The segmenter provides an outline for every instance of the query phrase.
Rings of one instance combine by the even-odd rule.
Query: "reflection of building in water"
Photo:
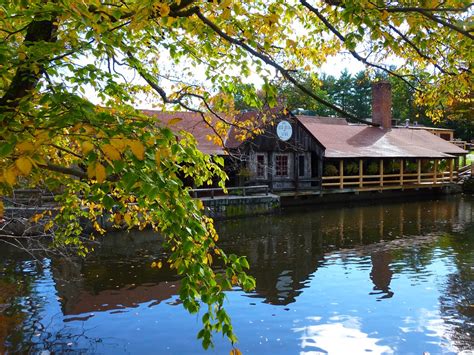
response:
[[[392,260],[391,252],[383,251],[379,251],[371,254],[372,268],[370,275],[370,277],[374,285],[373,290],[377,292],[372,292],[369,294],[383,294],[379,299],[390,298],[395,294],[390,290],[390,285],[393,273],[390,268],[390,264]]]
[[[372,260],[372,269],[370,277],[374,285],[374,289],[384,297],[391,297],[394,291],[390,287],[393,270],[389,267],[392,260],[389,247],[385,251],[378,247],[379,241],[383,245],[392,240],[407,240],[439,231],[456,229],[474,221],[472,205],[461,200],[448,198],[437,201],[420,201],[382,204],[342,208],[338,206],[313,207],[312,212],[307,209],[278,215],[229,221],[222,221],[217,225],[220,235],[223,248],[228,252],[248,256],[251,267],[250,273],[257,279],[256,297],[264,297],[266,302],[278,304],[288,304],[293,302],[304,289],[309,277],[325,262],[325,258],[335,250],[356,248],[359,252],[370,255]],[[339,253],[339,256],[344,263],[344,254]]]
[[[118,233],[114,235],[108,235],[100,250],[92,259],[85,261],[82,265],[68,261],[53,260],[52,265],[53,275],[64,315],[75,315],[97,311],[102,311],[134,307],[141,303],[156,301],[156,303],[169,299],[177,293],[179,288],[179,282],[173,272],[165,268],[159,270],[151,268],[151,263],[148,253],[159,255],[161,242],[157,242],[157,234],[140,232],[135,234]]]
[[[106,264],[106,269],[98,269],[96,265],[86,265],[81,266],[66,262],[59,264],[53,265],[53,275],[56,282],[56,287],[64,315],[76,315],[86,313],[134,307],[141,303],[156,301],[157,304],[170,298],[178,292],[179,282],[173,277],[163,277],[158,270],[145,270],[150,265],[139,265],[127,264],[120,266],[116,264]],[[149,264],[144,260],[142,264]]]
[[[296,297],[302,292],[309,275],[315,271],[323,257],[321,236],[319,222],[309,218],[294,220],[292,215],[285,214],[277,216],[266,216],[223,222],[219,223],[218,228],[224,250],[241,255],[247,255],[251,267],[250,274],[256,278],[257,282],[255,297],[263,297],[268,303],[285,305],[294,302]]]

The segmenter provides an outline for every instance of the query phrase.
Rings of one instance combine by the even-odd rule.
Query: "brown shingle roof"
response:
[[[172,131],[176,133],[181,130],[187,131],[193,135],[197,142],[197,146],[203,153],[213,155],[221,155],[225,154],[223,147],[214,143],[207,138],[209,136],[215,136],[215,134],[211,127],[205,122],[203,120],[199,113],[191,112],[168,112],[149,110],[141,110],[145,115],[156,117],[162,124],[166,125],[174,118],[181,118],[181,121],[169,126]]]
[[[424,130],[414,130],[399,128],[395,128],[391,130],[384,130],[380,128],[360,125],[344,125],[322,124],[313,118],[306,116],[298,116],[297,119],[309,132],[318,141],[325,147],[325,157],[330,158],[387,157],[400,158],[404,157],[411,158],[443,158],[466,153],[464,150]]]
[[[314,123],[325,124],[347,125],[348,125],[348,123],[346,119],[337,117],[330,117],[314,116],[300,115],[296,115],[297,118],[314,120]]]

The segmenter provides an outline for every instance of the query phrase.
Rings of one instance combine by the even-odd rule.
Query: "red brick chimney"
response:
[[[372,122],[380,125],[384,129],[391,129],[392,125],[392,116],[391,111],[392,107],[391,86],[389,82],[385,81],[381,81],[372,84]]]

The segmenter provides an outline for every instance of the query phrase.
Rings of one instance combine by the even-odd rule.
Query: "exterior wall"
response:
[[[276,125],[270,127],[262,134],[245,143],[239,148],[231,152],[242,157],[243,164],[242,171],[244,171],[245,181],[240,183],[251,184],[268,184],[272,190],[291,190],[300,189],[319,188],[322,171],[322,163],[324,152],[322,147],[293,117],[287,116],[279,117],[289,122],[292,126],[293,132],[291,138],[287,141],[283,141],[279,139],[276,133]],[[283,155],[288,157],[288,176],[277,176],[276,160],[278,155]],[[259,176],[258,171],[259,167],[257,161],[259,155],[263,158],[263,175]],[[299,160],[301,155],[304,159],[304,171],[302,175],[299,174]]]
[[[270,152],[271,162],[271,168],[270,170],[272,174],[273,189],[290,189],[295,187],[294,181],[295,177],[295,166],[294,162],[295,158],[295,154],[292,152]],[[288,160],[287,176],[276,176],[276,156],[286,156]]]

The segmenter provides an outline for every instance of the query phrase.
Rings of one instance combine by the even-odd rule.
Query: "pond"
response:
[[[309,207],[286,210],[280,214],[216,222],[224,251],[248,256],[251,266],[250,272],[257,280],[257,289],[249,293],[236,290],[228,292],[226,305],[239,338],[238,348],[244,353],[258,354],[373,353],[391,354],[457,353],[474,349],[474,199],[466,197],[447,197],[439,200],[379,202],[373,205]],[[170,270],[152,268],[150,262],[162,254],[155,236],[147,232],[110,234],[106,236],[100,250],[83,262],[69,262],[59,259],[43,259],[41,267],[28,256],[2,246],[0,253],[0,352],[40,352],[44,350],[55,352],[93,353],[190,354],[205,353],[196,337],[200,327],[200,317],[184,311],[176,294],[180,281]],[[215,348],[207,353],[229,353],[230,345],[221,335],[215,335]]]

